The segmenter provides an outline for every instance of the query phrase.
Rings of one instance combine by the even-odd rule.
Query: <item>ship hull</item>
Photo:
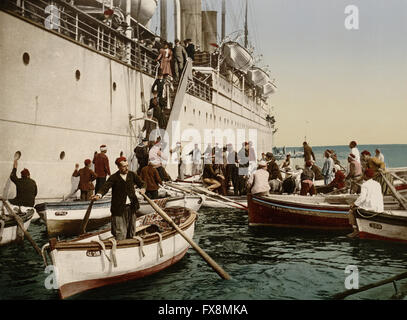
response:
[[[0,129],[2,136],[0,143],[0,186],[3,190],[3,196],[10,198],[15,195],[15,188],[8,180],[12,167],[12,155],[17,151],[21,152],[19,167],[27,167],[38,186],[37,202],[60,199],[74,188],[71,179],[76,164],[92,158],[102,144],[107,145],[110,166],[112,173],[116,171],[114,160],[122,154],[130,160],[130,169],[135,170],[137,166],[133,152],[137,143],[134,132],[138,132],[144,121],[129,122],[129,115],[137,119],[143,117],[141,92],[144,91],[144,103],[148,103],[151,96],[150,89],[155,79],[150,73],[138,71],[133,67],[118,59],[69,37],[13,13],[0,10],[0,35],[1,41],[0,60],[4,63],[3,76],[0,81],[0,94],[2,98],[0,112]],[[177,141],[186,141],[184,149],[193,148],[192,136],[199,133],[201,149],[205,148],[207,130],[220,131],[223,137],[234,137],[236,148],[240,149],[240,141],[237,136],[254,141],[257,155],[272,149],[272,131],[265,119],[266,110],[220,76],[214,78],[213,95],[209,102],[197,94],[186,93],[177,110],[172,110],[167,129],[169,136],[168,148],[174,146]],[[174,156],[165,166],[172,179],[176,179],[178,166]]]

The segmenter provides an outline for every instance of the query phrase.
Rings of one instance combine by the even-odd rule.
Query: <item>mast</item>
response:
[[[160,0],[160,34],[161,38],[166,39],[167,39],[167,0]]]
[[[223,41],[225,37],[225,17],[226,9],[225,0],[222,0],[222,4],[221,21],[221,41]]]
[[[244,45],[246,49],[248,46],[248,0],[246,0],[245,17],[244,34]]]

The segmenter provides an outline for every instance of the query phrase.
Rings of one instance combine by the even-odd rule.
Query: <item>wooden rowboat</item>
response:
[[[36,206],[36,210],[46,223],[48,235],[50,236],[63,235],[68,236],[77,235],[89,205],[89,201],[68,201],[64,202],[43,203]],[[87,227],[87,230],[93,230],[103,226],[111,221],[110,204],[112,199],[106,198],[98,201],[94,202]],[[189,208],[195,211],[199,210],[203,202],[203,197],[197,196],[178,196],[178,197],[158,199],[154,200],[160,207],[165,208],[176,207],[180,206]],[[151,206],[144,199],[140,204],[139,214],[147,214],[152,212]]]
[[[8,215],[3,212],[0,216],[0,245],[4,245],[22,239],[24,235],[23,232],[19,229],[18,225],[13,216]],[[28,207],[22,207],[24,206],[19,207],[11,205],[12,209],[18,214],[22,221],[24,225],[24,229],[27,230],[32,220],[35,211],[34,208]]]
[[[360,209],[356,210],[356,219],[359,230],[359,238],[374,239],[407,243],[407,211],[403,210],[390,210],[379,213],[372,212]]]
[[[351,205],[357,196],[350,195],[354,200],[350,201],[345,195],[331,196],[327,197],[322,195],[313,196],[289,195],[279,195],[257,196],[248,195],[248,203],[249,211],[248,216],[249,226],[268,226],[292,228],[315,229],[326,230],[351,231],[352,228],[348,221],[348,213]],[[389,203],[384,202],[386,210],[395,209],[399,209],[399,204],[389,198]]]
[[[324,201],[324,197],[320,196],[311,197],[295,195],[279,195],[257,196],[248,195],[248,204],[249,210],[248,214],[249,226],[267,226],[310,229],[333,230],[346,230],[350,231],[352,228],[348,221],[348,217],[349,205],[345,204],[331,204]]]
[[[116,241],[110,233],[110,229],[95,233],[88,233],[72,240],[66,241],[57,241],[54,237],[43,248],[45,262],[45,252],[49,252],[55,271],[55,282],[61,298],[66,298],[84,291],[116,283],[124,282],[144,277],[160,271],[176,263],[185,255],[189,247],[188,242],[155,212],[137,219],[137,238]],[[171,218],[191,239],[194,234],[194,230],[197,213],[189,209],[181,208],[168,208],[164,209]]]

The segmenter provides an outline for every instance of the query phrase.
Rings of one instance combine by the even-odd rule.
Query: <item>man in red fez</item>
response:
[[[93,195],[93,191],[95,188],[92,182],[97,178],[96,173],[92,170],[90,168],[91,164],[91,160],[87,158],[84,162],[84,166],[82,169],[78,170],[79,166],[79,164],[75,164],[75,170],[72,175],[72,176],[76,177],[80,177],[78,188],[81,192],[80,200],[84,201],[89,201]]]
[[[95,201],[101,199],[109,190],[111,187],[112,191],[111,208],[110,210],[112,215],[111,220],[111,232],[117,240],[130,239],[135,236],[136,228],[136,212],[140,207],[135,191],[135,186],[142,188],[140,192],[145,193],[145,184],[135,172],[128,170],[128,163],[126,157],[120,157],[116,159],[115,163],[118,167],[118,171],[109,177],[105,184],[101,188],[97,194],[93,198]]]
[[[16,185],[16,197],[8,201],[14,205],[19,206],[34,207],[35,202],[35,198],[37,194],[37,186],[35,181],[30,178],[30,173],[28,169],[24,168],[21,172],[21,178],[18,178],[16,174],[18,164],[18,160],[14,160],[13,167],[10,177],[11,181]]]
[[[372,179],[375,174],[374,170],[367,168],[364,173],[364,178],[365,182],[361,185],[361,191],[360,195],[354,203],[350,206],[349,217],[349,223],[353,226],[354,231],[346,236],[353,238],[359,235],[359,231],[357,225],[355,214],[358,208],[373,212],[383,212],[384,208],[383,200],[382,189],[379,183]]]
[[[107,176],[111,176],[109,164],[109,160],[106,154],[107,152],[107,146],[105,145],[101,145],[100,148],[100,153],[95,153],[94,157],[93,162],[95,166],[95,172],[97,176],[96,180],[95,193],[99,192],[98,191],[103,185],[106,181]]]

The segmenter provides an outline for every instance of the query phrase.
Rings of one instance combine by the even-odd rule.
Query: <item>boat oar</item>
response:
[[[24,229],[24,224],[20,217],[15,213],[7,202],[2,197],[1,199],[2,201],[9,213],[13,216],[17,223],[19,227],[24,233],[26,237],[29,241],[33,247],[42,258],[42,254],[40,249],[32,238],[28,231]]]
[[[393,282],[407,278],[407,272],[405,272],[385,280],[382,280],[375,283],[364,286],[358,289],[351,289],[335,295],[332,298],[336,300],[343,299],[348,296],[354,294],[365,291],[369,289],[377,287],[388,283]]]
[[[140,193],[144,198],[162,218],[164,218],[179,234],[195,249],[201,256],[222,278],[228,280],[232,278],[207,254],[189,237],[186,233],[182,231],[174,221],[155,203],[148,197],[144,193],[140,192]]]
[[[399,202],[404,209],[407,210],[407,199],[406,199],[400,195],[394,187],[390,182],[384,175],[382,170],[379,170],[379,172],[383,179],[386,183],[394,196]]]
[[[393,172],[389,172],[389,174],[393,176],[394,178],[399,180],[405,184],[407,184],[407,181],[400,177],[394,173]]]
[[[203,195],[199,193],[191,190],[188,190],[178,186],[174,186],[170,187],[171,186],[166,185],[167,188],[177,191],[179,191],[191,194],[202,196]],[[207,198],[219,203],[229,206],[235,209],[240,209],[247,210],[247,208],[244,208],[238,207],[230,203],[225,202],[208,195],[207,193],[206,196]]]
[[[84,234],[86,231],[86,229],[89,219],[92,207],[95,200],[93,199],[92,199],[89,204],[88,208],[85,215],[80,228],[80,234]]]
[[[196,187],[194,186],[191,188],[194,188],[200,191],[213,196],[218,197],[226,201],[228,201],[235,204],[240,206],[246,210],[248,209],[248,207],[238,202],[232,200],[221,195],[217,194],[213,192],[200,187]]]

